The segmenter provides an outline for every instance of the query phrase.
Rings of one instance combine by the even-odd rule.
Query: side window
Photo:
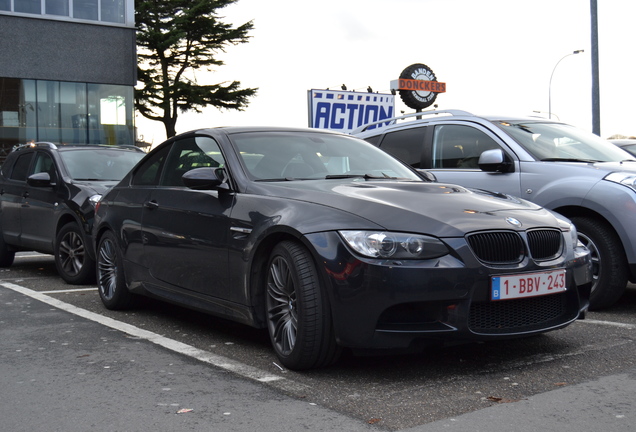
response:
[[[27,176],[31,161],[34,153],[31,152],[20,155],[16,161],[11,172],[10,177],[13,180],[22,181],[26,181]]]
[[[421,127],[417,128],[413,128],[387,133],[381,143],[380,148],[390,154],[415,168],[421,168],[422,151],[426,127]]]
[[[170,150],[171,146],[167,146],[156,152],[147,160],[141,165],[138,168],[133,175],[131,183],[134,185],[143,186],[154,186],[158,185],[161,172],[161,168]]]
[[[44,172],[48,173],[52,183],[56,182],[57,176],[54,162],[52,158],[49,154],[41,152],[37,152],[34,166],[33,170],[31,174],[35,174],[39,173]]]
[[[500,147],[493,139],[483,132],[471,126],[459,125],[437,125],[434,130],[432,168],[438,168],[461,169],[478,169],[478,163],[479,157],[484,151]]]
[[[365,140],[366,141],[376,146],[379,146],[380,142],[380,141],[383,136],[381,133],[380,135],[370,136],[371,137],[366,137]]]
[[[210,167],[224,167],[225,163],[219,147],[215,140],[209,137],[196,136],[182,139],[174,142],[165,164],[162,177],[160,183],[163,186],[184,186],[182,179],[183,174],[195,168]]]

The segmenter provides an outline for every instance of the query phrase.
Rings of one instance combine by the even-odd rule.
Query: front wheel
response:
[[[582,217],[572,217],[571,220],[577,228],[579,239],[590,251],[593,268],[592,270],[593,282],[590,298],[590,310],[596,310],[611,306],[622,296],[626,289],[628,278],[628,267],[622,244],[619,237],[606,223],[592,218]]]
[[[116,310],[127,309],[133,305],[135,298],[126,286],[121,254],[116,238],[112,232],[106,232],[100,239],[97,250],[97,279],[99,295],[102,302],[107,309]]]
[[[336,342],[333,330],[328,299],[322,287],[313,261],[308,251],[302,245],[289,241],[283,241],[274,248],[268,262],[266,284],[267,325],[271,341],[277,356],[283,365],[290,369],[300,370],[328,366],[336,361],[341,351]]]
[[[86,242],[80,227],[75,223],[68,223],[61,229],[57,235],[54,254],[56,267],[59,274],[68,284],[84,284],[93,283],[95,279],[95,261],[88,255]]]

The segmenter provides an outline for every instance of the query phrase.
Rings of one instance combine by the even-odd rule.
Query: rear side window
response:
[[[158,185],[162,166],[170,150],[171,146],[167,146],[162,149],[155,152],[138,167],[133,176],[131,183],[138,186],[154,186]]]
[[[417,128],[411,128],[387,133],[381,143],[380,148],[390,154],[415,168],[421,168],[422,151],[426,127],[421,127]]]
[[[26,181],[32,157],[34,153],[30,152],[19,156],[14,165],[10,175],[10,179],[20,181]]]
[[[211,138],[198,136],[186,138],[174,142],[164,168],[160,183],[163,186],[185,186],[182,179],[183,174],[193,169],[200,168],[220,168],[224,167],[225,163],[219,147],[215,140]]]

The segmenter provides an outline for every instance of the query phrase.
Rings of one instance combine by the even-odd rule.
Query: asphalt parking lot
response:
[[[0,290],[24,295],[140,339],[145,339],[164,348],[193,358],[214,370],[226,371],[296,401],[314,404],[349,418],[362,425],[385,430],[401,430],[436,425],[452,428],[458,418],[469,413],[492,413],[499,409],[520,409],[527,401],[542,402],[544,394],[561,394],[564,401],[569,390],[603,379],[621,381],[620,376],[632,376],[636,354],[636,287],[631,286],[617,305],[605,311],[589,313],[586,320],[577,322],[565,329],[522,340],[482,344],[461,345],[410,355],[359,357],[347,355],[332,368],[299,373],[287,370],[278,365],[269,344],[268,333],[147,299],[136,309],[125,313],[108,311],[101,304],[94,286],[68,286],[57,276],[52,257],[38,254],[19,254],[13,267],[0,270]],[[599,410],[599,422],[605,416],[612,417],[607,430],[629,430],[636,424],[633,406],[610,403],[611,395],[598,392],[597,402],[593,391],[581,403],[591,410]],[[577,409],[575,400],[563,408],[563,422],[573,424],[567,411]],[[2,309],[12,305],[2,301]]]

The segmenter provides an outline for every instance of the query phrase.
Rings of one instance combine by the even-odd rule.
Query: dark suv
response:
[[[35,143],[16,147],[7,157],[0,171],[0,267],[8,267],[13,263],[15,252],[25,250],[53,254],[58,272],[67,283],[74,284],[90,283],[94,280],[95,264],[93,252],[88,248],[94,212],[94,205],[105,191],[120,180],[145,154],[140,148],[131,146],[87,145],[55,145],[51,143]]]

